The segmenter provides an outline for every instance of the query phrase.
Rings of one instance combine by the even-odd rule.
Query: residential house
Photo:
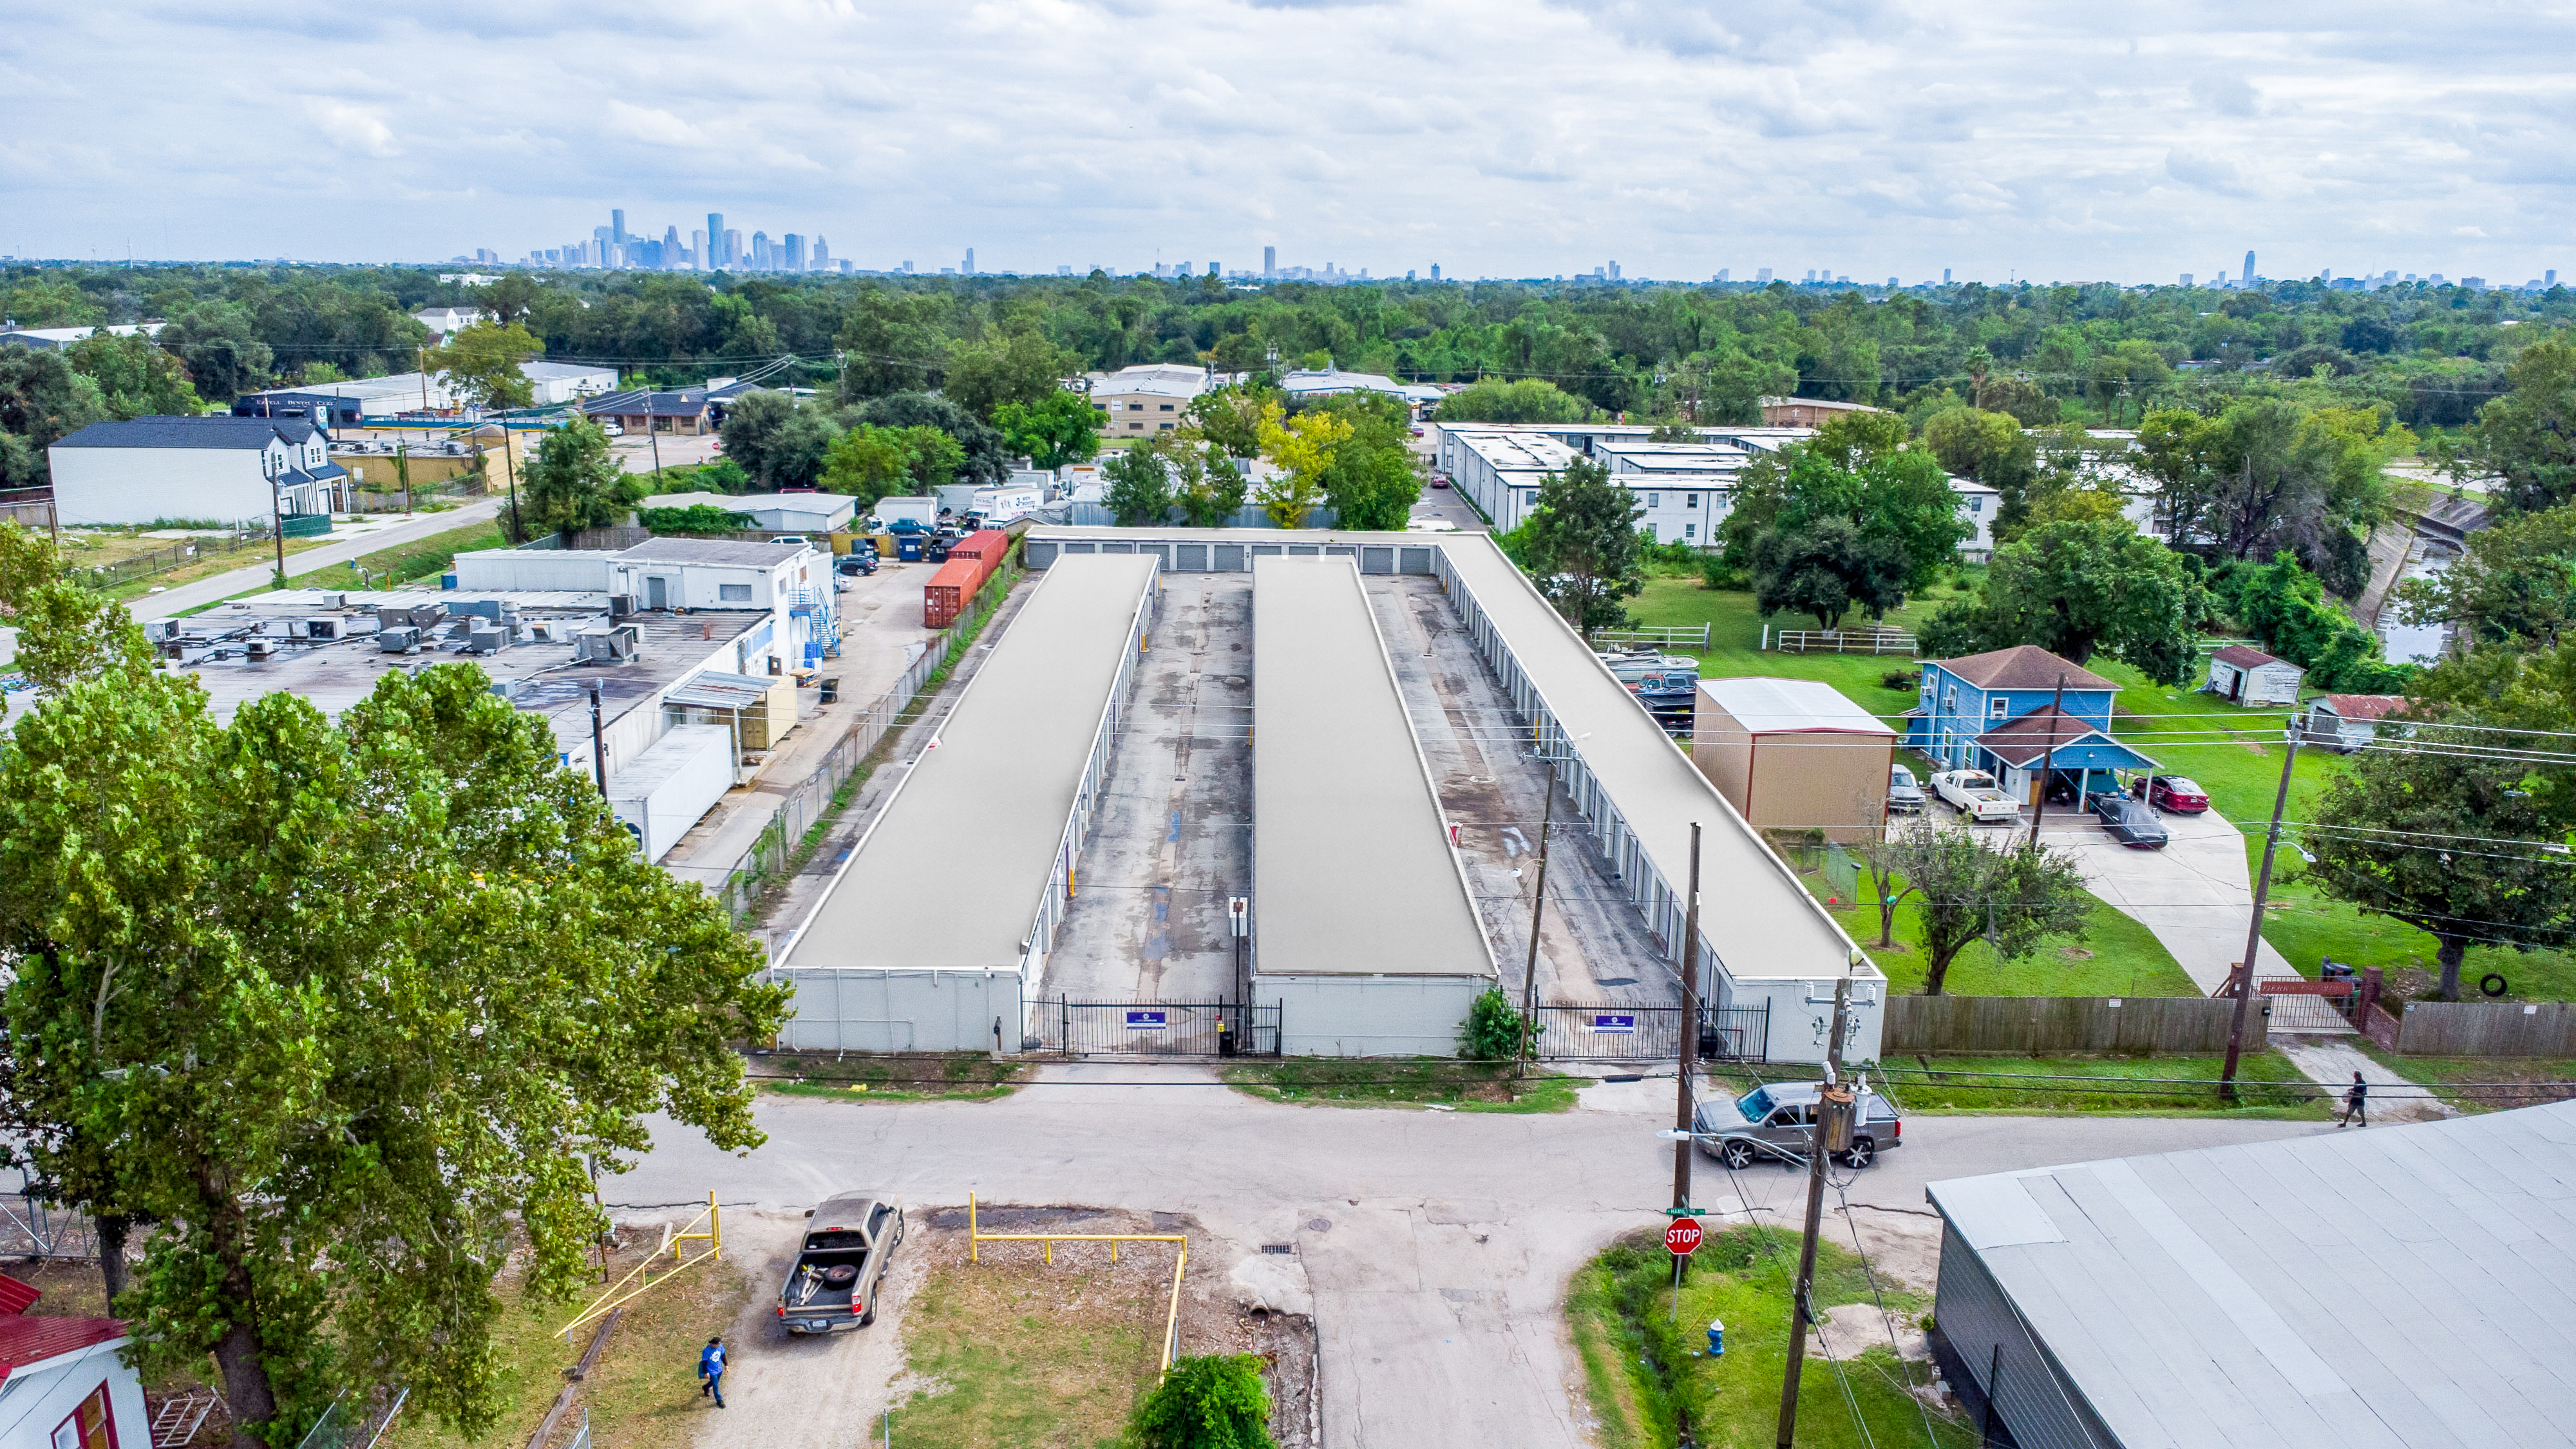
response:
[[[327,436],[303,419],[151,416],[124,422],[98,422],[54,443],[47,451],[58,518],[66,526],[149,524],[161,520],[266,521],[273,515],[325,515],[349,507],[347,471],[329,459]]]
[[[2301,718],[2302,741],[2321,745],[2349,754],[2370,745],[2378,736],[2381,720],[2404,709],[2408,701],[2400,694],[2327,694],[2310,699]]]
[[[2295,665],[2250,646],[2231,644],[2213,652],[2203,690],[2243,705],[2296,704],[2304,673]]]
[[[1974,768],[1993,774],[2003,788],[2025,803],[2037,802],[2043,774],[2052,770],[2057,783],[2077,794],[2115,787],[2111,772],[2153,770],[2156,762],[2110,737],[2117,685],[2037,646],[2023,645],[1983,654],[1923,663],[1918,707],[1907,714],[1906,746],[1931,758],[1937,771]]]
[[[27,1312],[43,1295],[34,1286],[0,1274],[0,1449],[148,1449],[155,1439],[138,1372],[123,1359],[129,1336],[127,1325],[115,1318],[32,1315]]]
[[[673,391],[631,390],[612,392],[581,404],[584,415],[598,422],[618,424],[626,434],[642,434],[648,431],[687,435],[713,432],[708,394],[704,388]]]
[[[487,319],[491,315],[481,307],[450,307],[425,308],[412,314],[414,320],[430,331],[432,345],[442,345],[466,327]]]

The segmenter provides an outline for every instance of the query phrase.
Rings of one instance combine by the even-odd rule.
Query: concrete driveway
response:
[[[1202,1070],[1088,1063],[1046,1067],[1039,1083],[995,1104],[864,1104],[772,1096],[757,1109],[769,1143],[735,1160],[666,1122],[656,1122],[657,1150],[604,1190],[611,1204],[681,1204],[716,1188],[725,1204],[793,1212],[852,1185],[892,1189],[920,1208],[962,1203],[971,1190],[988,1203],[1094,1205],[1192,1213],[1233,1252],[1287,1243],[1309,1286],[1319,1327],[1325,1441],[1336,1446],[1580,1446],[1588,1443],[1581,1367],[1562,1328],[1561,1301],[1571,1271],[1618,1234],[1656,1225],[1670,1193],[1671,1146],[1654,1135],[1672,1111],[1671,1080],[1593,1088],[1584,1109],[1552,1117],[1298,1107],[1254,1101],[1216,1084]],[[2332,1129],[2319,1123],[1938,1117],[1909,1122],[1904,1145],[1865,1173],[1852,1195],[1873,1253],[1922,1279],[1927,1233],[1924,1181],[2071,1161],[2276,1138]],[[1699,1159],[1694,1196],[1704,1209],[1793,1221],[1798,1175],[1759,1167],[1743,1176],[1745,1203],[1712,1161]],[[813,1444],[845,1445],[865,1436],[860,1421],[814,1422]],[[886,1396],[874,1383],[847,1410],[854,1421]]]
[[[2252,907],[2251,881],[2244,834],[2213,810],[2197,815],[2161,814],[2170,842],[2160,851],[2118,845],[2089,815],[2053,815],[2043,828],[2044,843],[2077,856],[2090,890],[2150,930],[2205,994],[2224,986],[2233,964],[2242,960]],[[2257,977],[2298,975],[2273,947],[2260,945]]]

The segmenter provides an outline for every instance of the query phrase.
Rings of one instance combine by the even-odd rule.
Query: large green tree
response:
[[[1949,657],[2032,643],[2081,665],[2098,652],[2108,653],[2167,685],[2183,683],[2195,662],[2200,622],[2210,609],[2206,591],[2193,579],[2178,555],[2121,520],[2052,523],[2035,529],[1997,551],[1978,597],[1949,602],[1920,632],[1925,657]]]
[[[240,395],[268,384],[276,354],[262,334],[261,324],[249,308],[236,302],[188,300],[170,316],[154,341],[184,364],[198,395],[227,405]]]
[[[2231,581],[2234,613],[2267,650],[2307,670],[2311,686],[2344,692],[2383,693],[2402,687],[2410,671],[2384,663],[2383,642],[2325,596],[2323,583],[2286,551],[2261,568],[2238,571]]]
[[[1008,404],[1031,406],[1045,403],[1052,396],[1068,396],[1061,383],[1068,374],[1079,371],[1077,360],[1053,345],[1040,330],[1024,329],[1003,338],[950,344],[945,361],[941,392],[981,418],[1002,426],[997,410]]]
[[[947,352],[945,335],[949,311],[947,298],[870,285],[851,299],[836,339],[842,363],[839,385],[843,402],[860,402],[889,394],[926,391],[940,385]]]
[[[195,416],[205,408],[178,359],[141,334],[115,334],[102,331],[73,343],[63,352],[72,369],[96,382],[110,417],[123,421],[146,416]]]
[[[61,354],[13,345],[0,345],[0,487],[38,487],[50,479],[46,448],[63,437],[110,416],[107,400],[94,380],[74,370]]]
[[[1016,456],[1000,430],[982,421],[952,400],[928,393],[904,391],[873,397],[859,410],[856,420],[881,427],[932,427],[948,433],[958,443],[962,457],[956,468],[957,481],[989,485],[1006,481]]]
[[[1909,562],[1893,537],[1865,532],[1845,517],[1823,516],[1796,527],[1776,526],[1757,535],[1749,550],[1749,569],[1757,607],[1764,618],[1783,612],[1811,614],[1823,630],[1836,630],[1847,613],[1857,606],[1875,621],[1903,603]]]
[[[2414,624],[2458,621],[2486,643],[2525,641],[2545,645],[2559,637],[2576,617],[2576,503],[2499,520],[2494,526],[2468,534],[2466,551],[2446,569],[2407,580],[2399,586],[2396,597],[2402,618]]]
[[[2507,510],[2537,511],[2576,501],[2576,347],[2562,335],[2549,337],[2523,348],[2505,372],[2512,391],[2482,407],[2460,457],[2464,473],[2494,475],[2489,497]]]
[[[1056,387],[1034,402],[1005,401],[993,410],[993,424],[1001,431],[1009,447],[1029,457],[1035,467],[1051,470],[1090,460],[1098,454],[1102,414],[1083,397]]]
[[[1593,414],[1592,405],[1583,398],[1567,393],[1548,380],[1537,378],[1510,380],[1491,378],[1480,380],[1450,395],[1440,403],[1435,415],[1439,422],[1537,423],[1582,421]]]
[[[1121,526],[1134,527],[1164,523],[1172,503],[1171,468],[1159,443],[1145,442],[1123,449],[1103,467],[1103,503]]]
[[[1519,529],[1526,570],[1559,612],[1588,639],[1599,630],[1628,623],[1624,601],[1641,593],[1644,582],[1644,545],[1635,522],[1643,507],[1629,489],[1612,481],[1603,464],[1578,457],[1561,470],[1543,475],[1537,505]]]
[[[1968,945],[1985,939],[2003,963],[2024,959],[2051,937],[2083,937],[2093,902],[2084,890],[2081,871],[2073,856],[2031,845],[1995,850],[1964,826],[1925,825],[1894,835],[1886,849],[1886,863],[1920,899],[1915,932],[1925,960],[1924,995],[1942,995],[1948,971]]]
[[[934,496],[936,488],[954,483],[963,459],[963,450],[953,436],[935,427],[879,427],[863,423],[844,431],[831,445],[820,480],[825,490],[857,497],[862,512],[887,495]]]
[[[522,531],[529,536],[554,531],[569,541],[574,533],[617,525],[643,495],[641,481],[622,468],[603,430],[589,419],[577,419],[547,434],[526,466],[520,485]]]
[[[1837,420],[1812,441],[1757,460],[1743,472],[1733,506],[1716,531],[1730,565],[1750,571],[1754,541],[1768,531],[1806,532],[1823,519],[1841,519],[1872,544],[1871,558],[1891,550],[1903,559],[1902,582],[1907,589],[1923,588],[1955,561],[1957,544],[1973,534],[1973,526],[1960,516],[1960,501],[1938,459],[1926,449],[1902,445],[1906,430],[1899,414],[1873,413]]]
[[[591,1201],[590,1167],[647,1149],[646,1114],[662,1113],[737,1151],[760,1142],[733,1039],[763,1039],[780,1024],[785,990],[753,983],[763,960],[709,896],[644,861],[583,772],[563,768],[547,724],[496,699],[479,669],[451,665],[383,675],[374,694],[333,721],[295,695],[267,695],[217,726],[193,677],[115,668],[52,691],[0,746],[0,939],[15,966],[4,997],[15,1118],[44,1117],[25,1145],[42,1171],[148,1226],[138,1283],[118,1301],[148,1374],[215,1360],[240,1449],[286,1449],[341,1387],[403,1382],[416,1404],[473,1436],[489,1429],[505,1391],[492,1341],[495,1277],[523,1243],[528,1288],[558,1299],[589,1283],[583,1251],[605,1223]]]
[[[2214,416],[2172,408],[2148,411],[2139,432],[2140,470],[2159,484],[2161,509],[2176,540],[2213,539],[2226,555],[2243,560],[2284,546],[2312,554],[2333,548],[2332,536],[2375,525],[2384,507],[2386,487],[2381,471],[2390,459],[2415,447],[2415,438],[2383,407],[2314,407],[2286,397],[2258,397],[2231,403]]]
[[[486,320],[472,323],[456,332],[445,345],[428,349],[422,361],[429,372],[443,375],[447,387],[467,406],[485,410],[524,408],[533,402],[533,385],[524,373],[524,364],[543,356],[545,345],[522,326]]]

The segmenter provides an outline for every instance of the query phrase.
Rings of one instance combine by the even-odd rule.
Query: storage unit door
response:
[[[1208,546],[1204,544],[1176,544],[1174,548],[1173,571],[1194,572],[1208,571]]]
[[[1238,544],[1220,543],[1213,546],[1213,566],[1216,571],[1242,571],[1249,567],[1244,545]]]
[[[1394,572],[1394,549],[1390,546],[1366,546],[1360,551],[1362,573],[1383,574]]]
[[[1430,575],[1433,571],[1431,548],[1406,546],[1399,549],[1399,573]]]

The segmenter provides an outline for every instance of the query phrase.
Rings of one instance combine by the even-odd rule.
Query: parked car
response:
[[[1431,481],[1431,486],[1436,489],[1447,489],[1451,487],[1450,481],[1445,477],[1435,475]]]
[[[1700,1150],[1739,1170],[1764,1157],[1796,1163],[1805,1161],[1822,1083],[1768,1083],[1733,1101],[1719,1097],[1702,1103],[1694,1113],[1694,1138]],[[1862,1082],[1852,1147],[1838,1156],[1848,1167],[1867,1167],[1881,1151],[1901,1145],[1902,1120],[1896,1105]]]
[[[849,554],[841,556],[836,560],[836,569],[844,576],[871,576],[878,570],[878,558],[873,549],[857,549]]]
[[[2106,830],[2121,844],[2132,848],[2161,849],[2168,843],[2168,833],[2155,809],[2145,801],[2120,791],[2096,791],[2087,798],[2086,808],[2101,820]]]
[[[601,430],[604,435],[611,438],[622,437],[624,431],[621,424],[614,421],[606,421],[600,424]]]
[[[1931,781],[1933,792],[1956,812],[1969,815],[1976,821],[2011,820],[2019,815],[2019,803],[2000,788],[1992,776],[1984,771],[1969,769],[1935,773]]]
[[[825,1333],[867,1326],[874,1321],[888,1260],[906,1232],[901,1200],[883,1192],[859,1191],[837,1194],[806,1214],[809,1220],[800,1248],[779,1295],[778,1316],[791,1334]]]
[[[1925,807],[1925,795],[1909,767],[1895,763],[1891,768],[1886,807],[1890,813],[1920,813]]]
[[[1699,661],[1689,656],[1664,654],[1653,649],[1620,652],[1595,651],[1597,656],[1623,684],[1633,685],[1647,676],[1681,674],[1697,680]]]
[[[2210,807],[2210,802],[2204,790],[2189,778],[2158,775],[2149,778],[2146,794],[2147,803],[2154,808],[2184,814],[2205,813]]]
[[[768,541],[773,544],[793,544],[810,546],[810,541],[807,536],[790,534],[771,537]]]

